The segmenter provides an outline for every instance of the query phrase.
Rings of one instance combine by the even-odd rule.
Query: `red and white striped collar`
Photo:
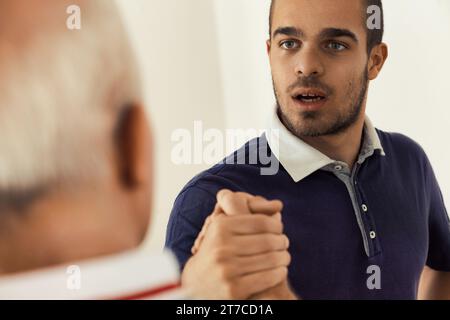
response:
[[[132,251],[110,256],[72,263],[65,266],[60,266],[39,270],[0,277],[0,299],[29,300],[85,300],[109,299],[116,300],[145,299],[184,299],[184,294],[179,285],[179,268],[175,259],[170,252],[156,253],[148,252],[142,249]]]

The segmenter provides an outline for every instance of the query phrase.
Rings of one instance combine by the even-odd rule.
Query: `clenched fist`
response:
[[[287,250],[289,246],[289,241],[283,233],[283,226],[281,220],[282,203],[278,201],[268,201],[261,197],[255,197],[245,193],[234,193],[228,190],[223,190],[217,194],[217,204],[213,213],[206,221],[192,249],[193,255],[186,265],[182,275],[183,286],[188,289],[193,297],[205,299],[292,299],[296,298],[289,288],[287,281],[287,269],[291,259]]]

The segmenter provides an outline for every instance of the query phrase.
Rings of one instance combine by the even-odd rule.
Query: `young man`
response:
[[[115,7],[110,0],[77,0],[82,18],[81,30],[70,31],[66,26],[67,8],[74,3],[64,0],[1,0],[0,5],[0,277],[0,299],[120,299],[178,297],[179,272],[177,262],[170,254],[160,253],[153,255],[138,248],[147,231],[150,217],[152,186],[152,154],[148,122],[142,105],[137,72],[127,38]]]
[[[212,271],[208,277],[202,277],[202,285],[229,287],[224,298],[246,297],[291,298],[296,295],[306,299],[416,299],[422,271],[427,270],[422,282],[422,298],[450,298],[450,224],[441,193],[430,163],[421,147],[406,136],[376,130],[365,114],[369,83],[377,78],[388,56],[388,47],[382,42],[384,21],[378,21],[380,28],[368,29],[368,7],[374,6],[383,13],[381,0],[277,0],[272,2],[270,21],[270,38],[267,43],[277,106],[266,134],[252,141],[220,164],[194,178],[182,191],[176,200],[168,228],[166,245],[175,252],[180,263],[184,266],[183,283],[198,284],[200,266],[209,270],[229,270],[243,265],[235,261],[244,256],[258,262],[267,251],[244,252],[245,242],[238,246],[230,246],[235,240],[237,231],[229,232],[231,224],[236,228],[236,210],[215,209],[217,192],[224,188],[241,192],[237,194],[227,193],[228,200],[239,201],[241,211],[256,213],[247,204],[248,193],[281,200],[284,206],[282,217],[285,235],[289,238],[291,258],[288,280],[277,281],[277,286],[242,293],[238,284],[242,275],[236,272],[223,272],[217,277]],[[270,264],[259,268],[254,263],[245,276],[273,270],[287,262],[273,253],[285,248],[274,249],[270,256]],[[268,154],[279,166],[279,170],[270,174],[263,170],[267,165],[259,156]],[[190,250],[210,212],[216,213],[207,221],[191,255]],[[246,163],[232,164],[234,155]],[[247,237],[255,237],[259,233],[246,230]],[[228,214],[234,210],[234,215],[219,215],[217,211]],[[248,159],[260,159],[256,165]],[[197,292],[203,292],[198,285]]]

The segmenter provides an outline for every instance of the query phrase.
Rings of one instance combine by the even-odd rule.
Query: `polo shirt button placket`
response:
[[[373,242],[374,250],[378,251],[380,249],[376,249],[378,248],[377,241],[376,242],[377,235],[373,228],[373,226],[369,221],[369,228],[370,232],[369,233],[369,237]],[[361,206],[361,208],[364,214],[368,214],[368,207],[364,202]]]

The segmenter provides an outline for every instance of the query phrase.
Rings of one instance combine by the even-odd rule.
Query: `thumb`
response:
[[[259,196],[256,196],[249,200],[249,208],[252,213],[271,215],[280,214],[283,208],[283,203],[279,200],[272,200],[270,201],[264,198]]]
[[[254,197],[251,195],[246,193],[240,192],[233,192],[225,189],[218,192],[217,196],[217,202],[218,204],[225,214],[229,215],[233,215],[250,214],[252,213],[249,208],[249,201]]]

